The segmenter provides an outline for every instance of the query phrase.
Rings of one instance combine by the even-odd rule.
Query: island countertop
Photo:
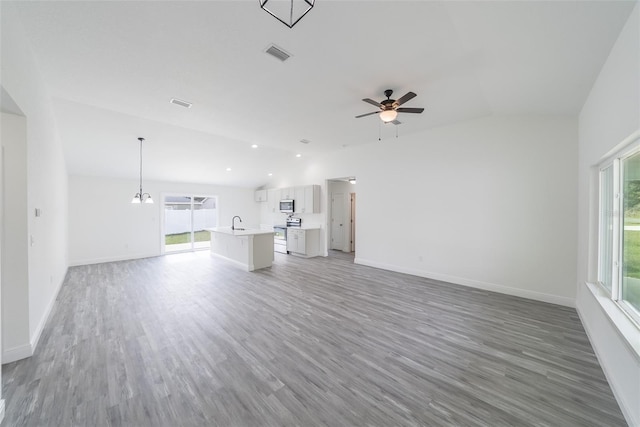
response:
[[[220,233],[237,236],[249,236],[253,235],[274,234],[273,230],[266,230],[254,228],[250,229],[238,229],[232,230],[231,227],[218,227],[214,228],[208,228],[204,230],[217,233]]]

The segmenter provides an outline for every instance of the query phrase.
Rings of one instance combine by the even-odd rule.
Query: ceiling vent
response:
[[[301,141],[300,139],[300,143],[305,144],[310,144],[308,143],[312,142],[306,139],[302,139]]]
[[[170,103],[187,108],[191,108],[192,104],[192,103],[174,98],[173,97],[170,101]]]
[[[267,48],[265,52],[270,55],[278,59],[283,62],[290,58],[292,56],[286,52],[282,49],[272,44]]]

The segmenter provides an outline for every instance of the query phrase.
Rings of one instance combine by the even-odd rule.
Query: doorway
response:
[[[163,253],[169,253],[210,249],[210,232],[206,230],[217,226],[217,197],[213,196],[179,195],[163,195],[163,204],[164,219],[163,224]]]
[[[355,252],[356,244],[355,238],[356,216],[356,181],[354,177],[340,178],[327,180],[329,213],[328,216],[328,243],[327,247],[331,250],[337,250],[348,253]]]

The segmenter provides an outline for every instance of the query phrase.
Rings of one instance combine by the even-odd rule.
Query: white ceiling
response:
[[[137,177],[138,136],[145,137],[145,178],[254,187],[268,183],[267,173],[325,152],[377,141],[380,128],[377,116],[354,119],[356,115],[376,110],[361,98],[383,99],[383,90],[391,88],[396,98],[411,90],[419,95],[404,106],[427,108],[422,115],[399,114],[401,136],[429,128],[493,114],[577,114],[611,48],[636,1],[338,1],[322,0],[291,30],[260,9],[257,1],[230,1],[74,1],[16,2],[15,6],[32,46],[44,79],[55,101],[54,108],[70,174]],[[294,56],[283,64],[263,52],[272,42]],[[168,103],[174,97],[194,103],[190,110]],[[394,132],[391,125],[385,125],[382,133]]]

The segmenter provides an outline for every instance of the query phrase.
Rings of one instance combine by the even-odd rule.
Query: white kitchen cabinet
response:
[[[305,190],[304,192],[305,187],[294,187],[294,213],[305,213]]]
[[[319,256],[319,245],[320,241],[319,236],[319,229],[309,229],[287,228],[287,250],[293,255],[308,257]]]
[[[263,189],[261,190],[256,190],[254,194],[254,200],[257,202],[266,202],[268,199],[268,195],[267,190]]]
[[[320,185],[309,185],[304,187],[304,205],[303,209],[300,213],[320,213]]]
[[[305,231],[301,229],[287,228],[287,250],[291,253],[306,254],[305,241]]]
[[[281,195],[280,189],[274,189],[267,189],[267,207],[268,207],[267,211],[270,213],[275,213],[279,212],[279,202],[281,198],[280,193]]]
[[[308,186],[288,187],[276,189],[260,190],[256,190],[256,201],[267,201],[267,212],[274,213],[279,212],[279,204],[280,200],[294,200],[294,213],[320,213],[320,185],[306,185]],[[258,191],[265,191],[264,200],[258,200]]]
[[[285,200],[287,200],[294,199],[295,193],[295,187],[286,187],[280,189],[281,194],[280,195],[280,199]]]
[[[307,186],[294,187],[295,213],[320,213],[320,185],[307,185]]]

